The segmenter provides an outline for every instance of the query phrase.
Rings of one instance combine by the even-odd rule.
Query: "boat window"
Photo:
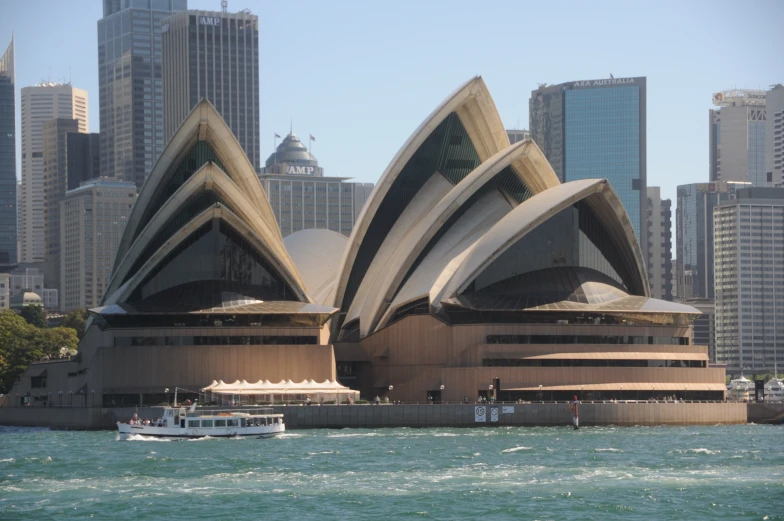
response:
[[[188,420],[188,427],[199,427],[199,420]]]
[[[240,419],[240,427],[246,427],[246,420],[247,419],[244,418]]]
[[[225,427],[226,425],[226,420],[220,419],[216,420],[215,421],[215,427]]]
[[[201,427],[213,427],[213,420],[201,420]]]
[[[226,420],[227,424],[227,427],[234,427],[238,426],[238,420],[236,419],[228,419]]]

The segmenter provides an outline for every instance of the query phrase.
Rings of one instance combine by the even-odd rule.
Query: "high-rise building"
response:
[[[0,273],[0,310],[4,309],[8,309],[10,306],[10,289],[11,283],[10,281],[11,277],[9,273]]]
[[[59,279],[60,271],[59,237],[60,233],[59,212],[59,202],[65,194],[68,188],[66,138],[68,133],[78,133],[79,121],[74,119],[55,118],[44,123],[43,128],[44,221],[45,233],[44,247],[45,253],[44,273],[49,286],[60,290],[60,283]]]
[[[671,203],[669,199],[661,200],[660,187],[647,187],[647,249],[648,253],[647,262],[647,268],[651,294],[655,298],[667,300],[672,300],[672,220]]]
[[[686,303],[702,312],[702,315],[696,318],[693,324],[693,345],[708,346],[708,354],[710,362],[716,363],[715,321],[715,304],[713,299],[695,298],[686,301]]]
[[[161,67],[162,44],[161,39],[162,20],[175,12],[187,9],[187,0],[103,0],[103,18],[97,22],[98,39],[101,171],[103,175],[135,183],[139,189],[165,146],[163,136],[163,103]]]
[[[100,176],[100,135],[97,133],[68,133],[66,137],[66,171],[68,182],[68,190],[78,187],[83,182]]]
[[[766,180],[769,185],[784,186],[784,85],[778,84],[773,86],[766,94],[766,101],[767,117],[765,135],[765,162]]]
[[[709,111],[709,181],[730,181],[749,182],[756,186],[765,186],[767,178],[765,174],[765,146],[766,92],[759,90],[733,90],[713,94],[713,104],[721,108]]]
[[[784,356],[781,347],[784,335],[784,188],[754,188],[738,189],[736,198],[720,204],[714,210],[715,232],[715,269],[716,357],[719,363],[727,364],[728,372],[772,373]]]
[[[68,191],[79,187],[81,183],[99,175],[99,134],[78,133],[79,122],[75,119],[55,118],[45,123],[43,127],[43,151],[45,198],[44,202],[45,222],[45,258],[44,269],[48,285],[59,290],[61,286],[60,273],[60,202]]]
[[[530,139],[531,135],[530,131],[523,129],[507,129],[506,132],[510,142],[510,145],[526,139]]]
[[[350,178],[332,177],[325,177],[323,168],[318,165],[318,160],[313,156],[296,135],[292,132],[284,138],[282,142],[267,160],[259,179],[269,200],[283,236],[305,229],[328,229],[349,236],[358,216],[374,187],[373,183],[359,183],[345,182]]]
[[[43,125],[53,118],[74,119],[78,121],[78,132],[89,133],[88,110],[88,96],[86,91],[73,87],[69,84],[45,83],[22,89],[21,123],[22,139],[22,193],[19,210],[19,262],[44,262],[45,254],[46,217],[45,206],[46,189],[44,176],[43,153]]]
[[[578,81],[549,86],[543,85],[532,92],[529,104],[529,126],[532,138],[545,155],[562,182],[594,178],[607,178],[620,198],[633,225],[644,254],[647,244],[641,233],[645,231],[647,215],[645,210],[647,177],[646,144],[646,77],[618,78],[609,79]]]
[[[677,284],[676,293],[680,302],[695,298],[714,299],[714,207],[721,203],[735,198],[736,189],[751,186],[747,183],[713,182],[682,185],[677,187],[676,244],[676,260]]]
[[[77,308],[98,306],[110,279],[115,254],[136,198],[136,184],[100,178],[85,182],[79,187],[68,191],[60,204],[61,246],[62,250],[60,304],[61,311],[67,312]]]
[[[200,100],[206,99],[210,101],[235,135],[256,171],[260,170],[259,101],[259,48],[258,17],[246,11],[235,13],[190,10],[172,15],[162,24],[163,42],[163,75],[164,139],[167,143],[187,116]]]
[[[0,271],[6,271],[16,265],[17,261],[17,182],[16,175],[15,80],[14,57],[14,41],[12,36],[11,42],[4,54],[0,59]]]

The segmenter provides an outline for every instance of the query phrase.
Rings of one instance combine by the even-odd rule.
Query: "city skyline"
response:
[[[418,7],[414,18],[413,3],[378,6],[261,4],[249,6],[260,19],[260,116],[261,158],[272,152],[274,131],[281,134],[293,119],[295,133],[319,136],[315,152],[333,174],[363,182],[375,182],[398,147],[398,137],[423,117],[445,89],[481,73],[495,93],[499,111],[507,128],[526,128],[528,119],[527,95],[540,83],[552,84],[583,78],[648,76],[648,184],[662,186],[662,197],[675,200],[677,184],[708,181],[708,132],[705,124],[713,93],[732,88],[767,89],[784,78],[784,65],[773,57],[774,49],[784,47],[784,35],[772,29],[784,16],[784,5],[773,2],[755,2],[756,12],[766,14],[747,22],[732,16],[732,4],[699,2],[679,8],[677,20],[667,6],[632,6],[619,13],[613,3],[600,3],[587,12],[574,9],[560,20],[563,38],[551,40],[547,53],[526,52],[527,45],[551,34],[546,24],[525,24],[526,34],[520,34],[520,20],[546,16],[545,8],[532,5],[499,5],[474,17],[465,15],[476,8],[467,3],[451,5],[448,11],[436,3]],[[102,15],[100,1],[74,9],[72,5],[34,1],[9,5],[0,24],[0,35],[15,32],[17,60],[17,89],[46,80],[69,80],[93,94],[90,123],[94,132],[98,127],[98,67],[96,26]],[[188,9],[220,10],[219,1],[189,0]],[[428,29],[436,17],[454,29],[437,37]],[[761,50],[754,42],[759,31],[772,38]],[[58,47],[47,45],[37,37],[43,32],[61,43]],[[404,42],[395,36],[404,25],[408,36]],[[229,13],[248,6],[229,2]],[[428,81],[416,81],[417,89],[410,89],[415,77],[426,77]],[[715,40],[717,32],[734,36]],[[516,66],[524,56],[527,67]],[[642,28],[636,21],[640,19],[648,21]],[[284,21],[297,20],[296,28]],[[487,37],[472,38],[478,31]]]

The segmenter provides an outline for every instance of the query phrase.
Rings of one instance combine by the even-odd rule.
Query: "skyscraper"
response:
[[[750,182],[755,186],[765,186],[767,179],[765,172],[765,146],[766,92],[759,90],[737,90],[715,93],[713,97],[713,104],[721,108],[709,111],[709,181],[729,181]]]
[[[15,81],[14,58],[14,41],[12,36],[11,42],[0,60],[0,271],[6,271],[17,263],[17,192],[15,142],[16,129],[15,124]]]
[[[661,199],[660,187],[647,187],[647,247],[648,251],[647,268],[650,287],[652,297],[667,300],[672,300],[672,227],[671,202],[669,199]]]
[[[766,94],[767,116],[765,137],[766,141],[765,153],[766,157],[765,163],[766,179],[769,185],[784,186],[784,85],[778,84],[773,86]]]
[[[133,182],[140,188],[165,145],[163,138],[163,101],[161,71],[161,22],[173,12],[187,10],[187,0],[103,0],[103,18],[97,22],[98,42],[101,169],[102,175]]]
[[[44,272],[49,287],[60,289],[60,263],[59,244],[60,227],[59,202],[68,190],[66,140],[68,132],[77,133],[79,125],[78,119],[54,118],[43,124],[43,132],[44,214],[45,238],[44,242],[45,256]]]
[[[727,364],[728,371],[756,374],[774,372],[782,361],[781,343],[784,338],[784,217],[784,188],[745,188],[737,190],[737,197],[719,205],[714,209],[715,227],[715,290],[716,352],[717,362]]]
[[[734,198],[737,189],[749,186],[748,183],[716,182],[714,183],[696,183],[677,186],[676,245],[676,271],[678,276],[676,292],[679,301],[684,302],[693,298],[714,299],[714,208],[720,204]]]
[[[510,144],[516,143],[525,139],[531,139],[531,132],[527,130],[523,129],[507,129],[506,132],[510,142]]]
[[[374,185],[370,183],[358,183],[346,182],[349,178],[331,177],[324,177],[324,172],[318,161],[293,132],[287,136],[267,160],[266,165],[259,178],[272,208],[283,236],[305,229],[328,229],[349,236],[355,222],[371,193]]]
[[[43,127],[46,122],[55,118],[74,119],[78,121],[78,132],[89,133],[88,112],[88,96],[86,91],[75,88],[68,84],[46,83],[23,88],[21,92],[22,98],[21,114],[22,120],[22,194],[19,211],[19,242],[21,249],[19,256],[19,262],[43,262],[45,255],[45,195],[43,155]]]
[[[607,178],[619,196],[632,222],[644,255],[646,255],[647,243],[640,233],[646,230],[646,104],[646,77],[618,78],[611,79],[578,81],[549,86],[543,85],[532,92],[529,104],[530,129],[532,138],[544,153],[562,182],[592,178]]]
[[[60,267],[61,290],[59,294],[61,311],[66,312],[82,307],[94,307],[99,304],[110,279],[113,261],[136,197],[136,184],[104,179],[92,179],[67,192],[59,204],[62,260]]]
[[[192,10],[173,15],[163,23],[163,76],[164,140],[168,141],[198,102],[204,98],[210,101],[235,135],[256,171],[260,171],[258,17],[246,11],[238,13],[199,11]]]

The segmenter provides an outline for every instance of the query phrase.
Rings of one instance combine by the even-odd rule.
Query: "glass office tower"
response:
[[[13,36],[11,42],[0,61],[0,272],[5,271],[17,263],[17,191],[15,144],[15,99],[14,44]]]
[[[564,182],[581,179],[607,178],[622,201],[645,254],[648,241],[641,240],[641,231],[646,230],[647,213],[646,209],[646,77],[579,81],[550,86],[543,85],[533,92],[529,103],[530,125],[532,137],[551,163],[559,178]]]
[[[676,250],[677,295],[681,301],[697,298],[714,299],[714,208],[720,204],[735,198],[736,189],[751,186],[747,183],[723,182],[683,184],[677,187]]]
[[[103,18],[98,21],[98,27],[101,175],[135,183],[139,189],[165,146],[163,138],[163,104],[161,58],[162,54],[161,21],[175,12],[187,9],[187,0],[103,0]]]
[[[163,64],[164,138],[167,142],[174,134],[193,108],[203,99],[209,100],[235,135],[257,174],[260,170],[259,102],[259,40],[258,17],[246,9],[238,13],[203,11],[189,11],[173,15],[163,23]]]

